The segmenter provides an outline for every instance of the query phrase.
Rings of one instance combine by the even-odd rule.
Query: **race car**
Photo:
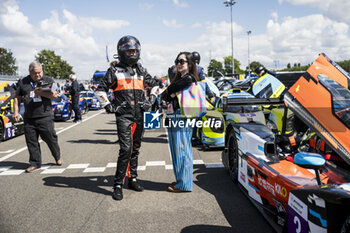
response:
[[[80,92],[80,98],[82,98],[86,100],[89,110],[96,110],[101,109],[102,106],[101,105],[98,99],[93,91],[84,91]]]
[[[252,122],[237,124],[232,124],[232,128],[226,128],[226,141],[222,159],[232,178],[272,225],[277,232],[350,232],[350,226],[350,171],[348,166],[340,167],[331,162],[326,160],[319,154],[303,151],[297,146],[303,142],[296,139],[293,151],[285,151],[279,146],[283,135],[276,134],[264,124]],[[332,148],[334,152],[345,161],[346,165],[350,165],[350,91],[334,80],[342,80],[344,84],[349,78],[346,74],[335,68],[334,64],[324,59],[321,67],[316,61],[309,68],[288,91],[283,99],[252,99],[246,100],[232,99],[226,100],[228,105],[223,108],[245,104],[275,105],[283,103],[296,114],[303,124],[310,128]]]
[[[14,109],[13,104],[14,93],[8,92],[7,94],[3,93],[4,95],[0,97],[0,141],[3,141],[14,137],[20,135],[24,133],[24,122],[22,118],[19,122],[15,122],[13,118],[13,113]],[[20,105],[19,114],[23,115],[24,113],[24,105],[22,102]]]
[[[64,94],[58,94],[58,97],[51,100],[52,108],[54,115],[54,119],[58,121],[66,121],[74,117],[74,111],[73,111],[71,102],[69,97],[68,97]],[[79,102],[79,108],[81,112],[81,114],[83,114],[87,113],[88,109],[88,105],[86,100],[80,97]]]
[[[207,112],[201,119],[203,123],[201,128],[197,128],[196,131],[196,136],[199,140],[202,145],[202,149],[205,150],[209,149],[211,147],[223,147],[224,145],[224,137],[225,121],[223,115],[219,112],[214,110],[214,106],[211,102],[207,101]]]

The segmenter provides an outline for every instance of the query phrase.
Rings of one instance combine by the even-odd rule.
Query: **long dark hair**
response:
[[[192,53],[188,52],[181,52],[177,55],[176,60],[178,59],[180,55],[184,54],[185,55],[188,62],[189,69],[189,73],[193,74],[196,80],[196,81],[200,81],[197,70],[196,62],[195,61]],[[176,73],[173,81],[175,81],[181,77],[181,73],[179,73],[176,69]]]

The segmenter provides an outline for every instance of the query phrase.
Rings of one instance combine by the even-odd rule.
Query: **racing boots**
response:
[[[122,200],[123,198],[122,186],[120,185],[116,185],[118,186],[114,187],[114,192],[113,190],[112,196],[114,200]]]
[[[137,182],[136,178],[131,178],[133,179],[129,179],[128,186],[129,188],[139,192],[142,192],[144,190],[143,186],[142,186]]]

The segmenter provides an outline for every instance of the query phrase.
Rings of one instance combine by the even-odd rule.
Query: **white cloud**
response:
[[[334,59],[337,60],[350,55],[341,53],[341,49],[344,45],[349,44],[350,40],[347,35],[349,26],[347,24],[334,21],[322,15],[312,15],[299,18],[286,17],[281,24],[276,21],[269,20],[267,24],[267,30],[266,35],[272,47],[272,51],[266,51],[272,58],[280,60],[280,64],[285,64],[289,62],[299,62],[303,64],[307,64],[312,62],[318,53],[325,52]]]
[[[170,20],[162,20],[163,25],[165,25],[167,27],[176,29],[180,29],[184,27],[184,25],[182,24],[178,24],[176,20],[174,19]]]
[[[3,1],[0,1],[0,34],[7,35],[17,35],[15,36],[27,35],[31,34],[33,31],[33,27],[28,22],[28,17],[24,16],[22,12],[19,11],[19,7],[18,6],[14,0],[7,0]]]
[[[27,75],[27,65],[34,59],[35,55],[43,49],[53,50],[71,65],[73,66],[73,71],[76,72],[79,79],[89,79],[95,70],[107,67],[105,56],[105,45],[99,44],[93,36],[93,32],[97,30],[104,30],[106,31],[117,30],[125,26],[129,25],[129,22],[122,20],[111,20],[94,17],[80,17],[75,15],[67,10],[63,10],[63,16],[61,19],[57,11],[52,11],[50,17],[42,20],[36,25],[32,25],[28,23],[28,17],[23,14],[19,9],[18,4],[12,0],[9,0],[0,2],[0,47],[10,48],[14,55],[18,66],[20,75]]]
[[[89,79],[95,70],[103,70],[108,67],[105,56],[105,42],[98,42],[94,33],[98,30],[118,30],[129,25],[128,21],[89,17],[80,17],[67,10],[60,12],[52,11],[49,17],[40,21],[37,25],[30,24],[27,16],[20,11],[17,3],[13,0],[0,0],[0,47],[9,48],[13,52],[22,75],[26,75],[29,63],[40,50],[45,49],[53,50],[72,66],[79,79]],[[349,25],[320,14],[312,15],[299,18],[287,17],[281,18],[277,12],[273,12],[270,19],[266,24],[266,32],[259,34],[253,31],[250,37],[250,61],[258,61],[269,68],[273,68],[274,60],[279,60],[280,67],[284,67],[289,63],[295,63],[308,64],[315,60],[319,53],[324,52],[332,59],[336,61],[348,59],[350,55]],[[226,21],[219,22],[204,22],[193,24],[187,29],[191,30],[194,26],[201,26],[201,33],[193,40],[180,41],[176,43],[159,42],[155,43],[148,41],[142,43],[141,60],[143,64],[152,75],[166,75],[168,67],[172,65],[177,54],[181,51],[198,51],[201,55],[201,65],[206,69],[211,58],[222,61],[224,57],[231,55],[231,23]],[[234,48],[234,57],[240,61],[242,70],[247,66],[248,48],[247,30],[234,22],[233,44]],[[174,20],[163,20],[163,24],[169,27],[180,29],[185,27]],[[115,49],[115,42],[110,48],[108,53],[111,60]],[[306,2],[310,4],[315,2],[310,0]],[[10,24],[12,19],[17,24]]]
[[[274,21],[278,21],[278,13],[276,12],[272,12],[271,14],[271,18],[272,17]]]
[[[350,16],[349,12],[350,6],[350,1],[348,0],[279,0],[279,2],[281,2],[285,1],[290,3],[294,5],[303,6],[307,6],[313,8],[317,8],[321,10],[323,14],[333,20],[350,23]]]
[[[67,20],[67,24],[75,30],[82,34],[91,34],[95,28],[96,29],[107,31],[116,30],[122,27],[130,25],[129,24],[129,22],[124,20],[108,20],[95,17],[78,17],[73,14],[67,10],[63,10],[63,14],[65,19]]]
[[[188,3],[184,2],[180,2],[179,0],[173,0],[173,4],[176,6],[174,7],[185,8],[189,6]]]
[[[293,63],[310,64],[316,59],[319,53],[324,52],[332,59],[336,61],[344,60],[350,58],[350,39],[348,36],[349,27],[347,24],[334,21],[322,15],[312,15],[300,18],[286,17],[279,22],[277,14],[273,14],[271,19],[266,24],[266,32],[262,34],[255,34],[254,30],[250,36],[250,61],[259,61],[267,67],[273,70],[275,60],[279,61],[279,68],[284,68],[289,63]],[[230,31],[230,22],[216,22],[206,23],[203,33],[194,41],[169,45],[146,45],[142,54],[144,61],[144,65],[152,72],[156,74],[166,74],[167,68],[172,65],[176,55],[181,51],[198,51],[202,56],[201,65],[207,69],[210,59],[215,59],[223,62],[223,57],[231,56]],[[233,41],[234,51],[234,57],[241,62],[241,68],[244,70],[248,63],[248,37],[245,29],[241,25],[234,24],[234,37]]]

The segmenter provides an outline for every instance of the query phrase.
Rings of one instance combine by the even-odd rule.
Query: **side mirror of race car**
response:
[[[322,185],[322,182],[321,182],[319,170],[325,165],[326,160],[320,155],[315,153],[304,152],[300,152],[294,155],[294,163],[304,168],[309,169],[314,169],[315,171],[317,181],[318,185]]]

